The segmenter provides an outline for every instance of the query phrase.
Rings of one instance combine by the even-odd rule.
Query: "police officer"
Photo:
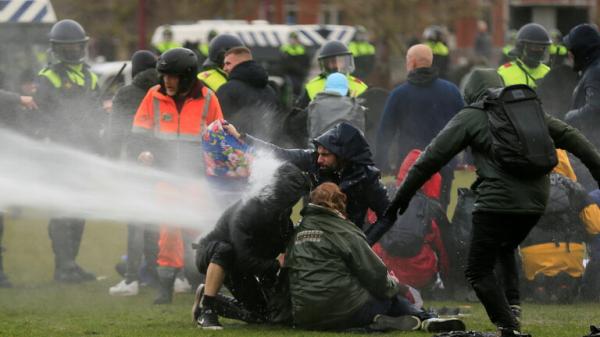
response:
[[[348,79],[349,91],[348,95],[354,97],[360,96],[367,90],[368,86],[359,79],[349,74],[355,71],[354,60],[352,54],[345,44],[339,41],[329,41],[322,46],[319,52],[318,60],[321,71],[319,75],[309,80],[305,86],[305,90],[303,94],[296,103],[296,109],[301,110],[307,107],[309,102],[313,100],[319,92],[323,91],[325,87],[327,76],[332,73],[338,72],[346,75]]]
[[[282,69],[285,74],[290,80],[292,84],[292,90],[294,97],[300,96],[303,84],[307,76],[310,65],[310,60],[305,48],[300,42],[299,37],[297,32],[291,32],[288,37],[288,43],[281,46],[280,51],[282,56],[281,61]]]
[[[361,78],[367,78],[373,69],[375,62],[375,55],[376,51],[374,46],[368,41],[368,32],[364,26],[357,26],[355,35],[353,40],[349,43],[348,47],[354,58],[356,68],[352,75]]]
[[[505,86],[520,84],[524,84],[536,89],[539,80],[543,78],[550,70],[548,66],[542,63],[547,54],[548,47],[552,42],[548,33],[544,27],[536,23],[530,23],[525,25],[517,32],[516,45],[511,53],[515,58],[513,61],[506,63],[498,68],[498,73],[502,78]]]
[[[565,63],[568,57],[568,51],[566,46],[562,42],[563,38],[562,33],[557,29],[553,29],[550,34],[552,39],[552,43],[549,47],[549,55],[550,57],[548,66],[552,67]]]
[[[517,32],[516,30],[512,29],[506,33],[505,40],[505,44],[502,48],[502,54],[500,58],[500,65],[502,65],[513,60],[514,58],[511,54],[511,52],[515,47]]]
[[[80,24],[70,19],[58,21],[50,31],[51,56],[58,61],[41,70],[38,75],[38,88],[35,99],[41,111],[43,127],[40,135],[51,141],[62,143],[92,152],[100,151],[101,142],[100,137],[105,115],[100,109],[100,102],[98,98],[97,76],[89,70],[89,66],[84,63],[86,48],[89,38]],[[83,233],[85,220],[72,218],[53,218],[49,224],[49,232],[55,257],[55,281],[68,283],[95,280],[95,275],[85,271],[75,263]]]
[[[208,33],[206,41],[199,44],[197,48],[199,52],[199,63],[201,64],[208,59],[209,55],[209,47],[210,43],[218,34],[216,30],[212,29]]]
[[[155,52],[159,55],[171,49],[181,47],[183,46],[179,43],[173,40],[173,32],[170,26],[165,26],[162,33],[162,41],[161,41],[154,45]]]
[[[444,38],[444,32],[442,27],[436,26],[429,26],[424,30],[423,35],[424,41],[423,43],[431,48],[433,53],[433,67],[438,70],[439,77],[446,79],[448,74],[449,66],[449,49],[445,43]]]
[[[214,92],[218,90],[220,86],[227,82],[228,76],[223,70],[224,55],[226,51],[234,47],[244,46],[243,42],[236,36],[228,34],[220,34],[213,39],[210,43],[208,57],[203,64],[203,71],[198,74],[198,79],[206,86]]]

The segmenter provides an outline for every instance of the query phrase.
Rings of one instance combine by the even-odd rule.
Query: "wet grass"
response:
[[[200,331],[190,321],[190,308],[194,297],[190,294],[177,294],[172,305],[160,306],[151,305],[155,292],[151,289],[142,289],[139,297],[117,298],[108,295],[108,288],[121,280],[114,270],[114,265],[125,251],[126,239],[126,227],[122,224],[92,222],[87,225],[78,261],[84,267],[104,277],[101,281],[77,285],[60,285],[52,282],[53,257],[47,233],[47,218],[15,217],[7,216],[3,243],[7,250],[5,254],[5,269],[16,287],[11,289],[0,289],[0,337],[59,336],[278,336],[340,336],[345,334],[306,332],[281,327],[253,326],[234,321],[223,320],[226,330],[218,332]],[[590,323],[600,324],[600,304],[552,305],[529,305],[523,307],[523,329],[537,337],[580,337],[586,335]],[[468,329],[490,332],[493,328],[480,304],[429,302],[430,307],[470,305],[473,313],[465,319]],[[391,333],[385,335],[420,336],[432,336],[423,332]],[[459,185],[468,185],[469,176],[460,177]]]

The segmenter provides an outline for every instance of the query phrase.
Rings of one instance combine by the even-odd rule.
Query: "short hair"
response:
[[[224,54],[224,58],[225,57],[232,54],[237,55],[245,55],[249,56],[250,59],[252,59],[252,53],[249,48],[248,48],[244,46],[238,46],[230,49]]]
[[[343,215],[346,216],[346,210],[347,196],[340,190],[339,186],[331,182],[327,182],[320,185],[313,190],[310,194],[310,202],[314,204],[338,211]]]

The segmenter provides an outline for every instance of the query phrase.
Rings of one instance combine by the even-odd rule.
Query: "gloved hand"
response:
[[[394,198],[384,213],[384,217],[393,223],[397,220],[397,215],[402,215],[406,210],[410,202],[410,198],[406,199],[401,194],[397,192]]]

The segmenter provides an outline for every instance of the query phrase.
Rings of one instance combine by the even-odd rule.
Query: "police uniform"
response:
[[[432,67],[434,67],[438,70],[440,78],[446,78],[448,70],[449,62],[449,49],[443,42],[439,41],[425,41],[424,44],[430,47],[432,51],[433,55],[433,62]]]
[[[349,43],[348,48],[352,54],[354,58],[356,66],[356,71],[352,74],[360,78],[366,78],[372,71],[375,59],[375,48],[372,44],[367,41],[353,41]]]
[[[224,84],[228,81],[228,77],[226,73],[222,70],[218,68],[214,67],[204,71],[200,72],[197,77],[204,85],[214,92],[215,92]]]
[[[518,59],[507,63],[506,63],[498,68],[497,72],[501,77],[505,86],[520,84],[524,84],[529,86],[534,89],[537,87],[537,82],[545,76],[550,70],[548,66],[542,63],[541,63],[535,68],[530,68]]]
[[[295,96],[297,96],[301,93],[302,87],[308,73],[310,66],[310,60],[303,45],[299,44],[284,44],[280,49],[282,56],[282,66],[284,73],[288,76],[292,83],[292,91]]]
[[[175,41],[163,41],[158,43],[154,46],[158,54],[161,54],[171,49],[182,47],[183,46],[179,43]]]

